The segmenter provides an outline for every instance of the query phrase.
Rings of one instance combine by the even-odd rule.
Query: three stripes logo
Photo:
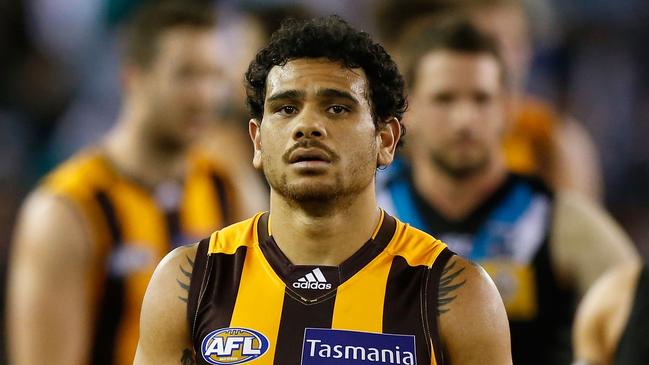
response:
[[[293,287],[299,289],[313,289],[326,290],[331,289],[332,285],[328,283],[322,272],[319,268],[314,268],[311,272],[300,278],[292,284]]]

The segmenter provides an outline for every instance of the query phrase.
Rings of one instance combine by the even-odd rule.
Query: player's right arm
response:
[[[47,363],[51,365],[77,365],[86,362],[91,335],[92,321],[88,303],[89,297],[88,273],[91,254],[87,230],[78,211],[66,200],[38,190],[29,197],[22,209],[16,226],[9,265],[7,296],[7,326],[10,363],[14,365],[31,365],[43,362],[43,350],[47,353]]]
[[[192,271],[198,244],[178,248],[171,252],[160,262],[151,279],[144,298],[140,321],[140,336],[135,358],[134,365],[147,365],[151,364],[164,365],[186,365],[195,364],[187,318],[187,306],[189,281],[188,274]]]
[[[580,304],[576,317],[573,330],[573,339],[575,352],[576,364],[585,365],[605,365],[612,364],[615,351],[618,344],[632,308],[636,285],[642,265],[638,262],[627,265],[621,265],[607,272],[599,279],[595,283],[586,295]]]

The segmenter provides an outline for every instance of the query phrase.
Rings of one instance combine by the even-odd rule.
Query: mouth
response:
[[[320,149],[314,148],[307,149],[299,148],[291,153],[288,160],[289,164],[315,163],[331,163],[331,157],[324,151]]]

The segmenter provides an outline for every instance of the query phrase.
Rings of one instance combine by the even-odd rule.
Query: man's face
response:
[[[377,133],[368,100],[368,84],[363,70],[345,68],[341,64],[324,59],[296,59],[283,66],[274,66],[268,74],[263,121],[251,120],[250,132],[255,148],[254,166],[262,169],[272,189],[283,197],[295,202],[327,202],[359,193],[372,184],[377,164],[388,164],[392,156],[384,157],[386,149],[394,150],[394,146],[385,147],[381,133]]]
[[[158,38],[157,51],[149,68],[140,70],[139,80],[142,99],[148,114],[144,126],[146,134],[151,136],[154,142],[164,149],[182,149],[192,142],[207,123],[213,120],[216,108],[217,88],[222,74],[218,58],[216,41],[213,32],[208,28],[179,27],[168,30]]]
[[[410,114],[407,119],[409,131],[408,136],[412,140],[415,158],[424,158],[450,176],[457,178],[465,178],[483,171],[488,165],[495,154],[500,153],[501,134],[504,126],[505,112],[500,65],[493,56],[486,54],[467,54],[441,50],[432,52],[421,59],[415,84],[411,94]]]

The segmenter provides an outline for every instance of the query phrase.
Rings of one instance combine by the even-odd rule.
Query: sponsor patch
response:
[[[386,334],[315,328],[306,328],[304,336],[301,365],[338,365],[381,364],[416,365],[415,336],[407,335]]]
[[[248,362],[263,356],[269,348],[269,341],[266,336],[259,332],[251,329],[243,328],[223,328],[210,332],[203,340],[201,346],[201,353],[204,360],[211,364],[219,365],[228,364],[239,364]]]

